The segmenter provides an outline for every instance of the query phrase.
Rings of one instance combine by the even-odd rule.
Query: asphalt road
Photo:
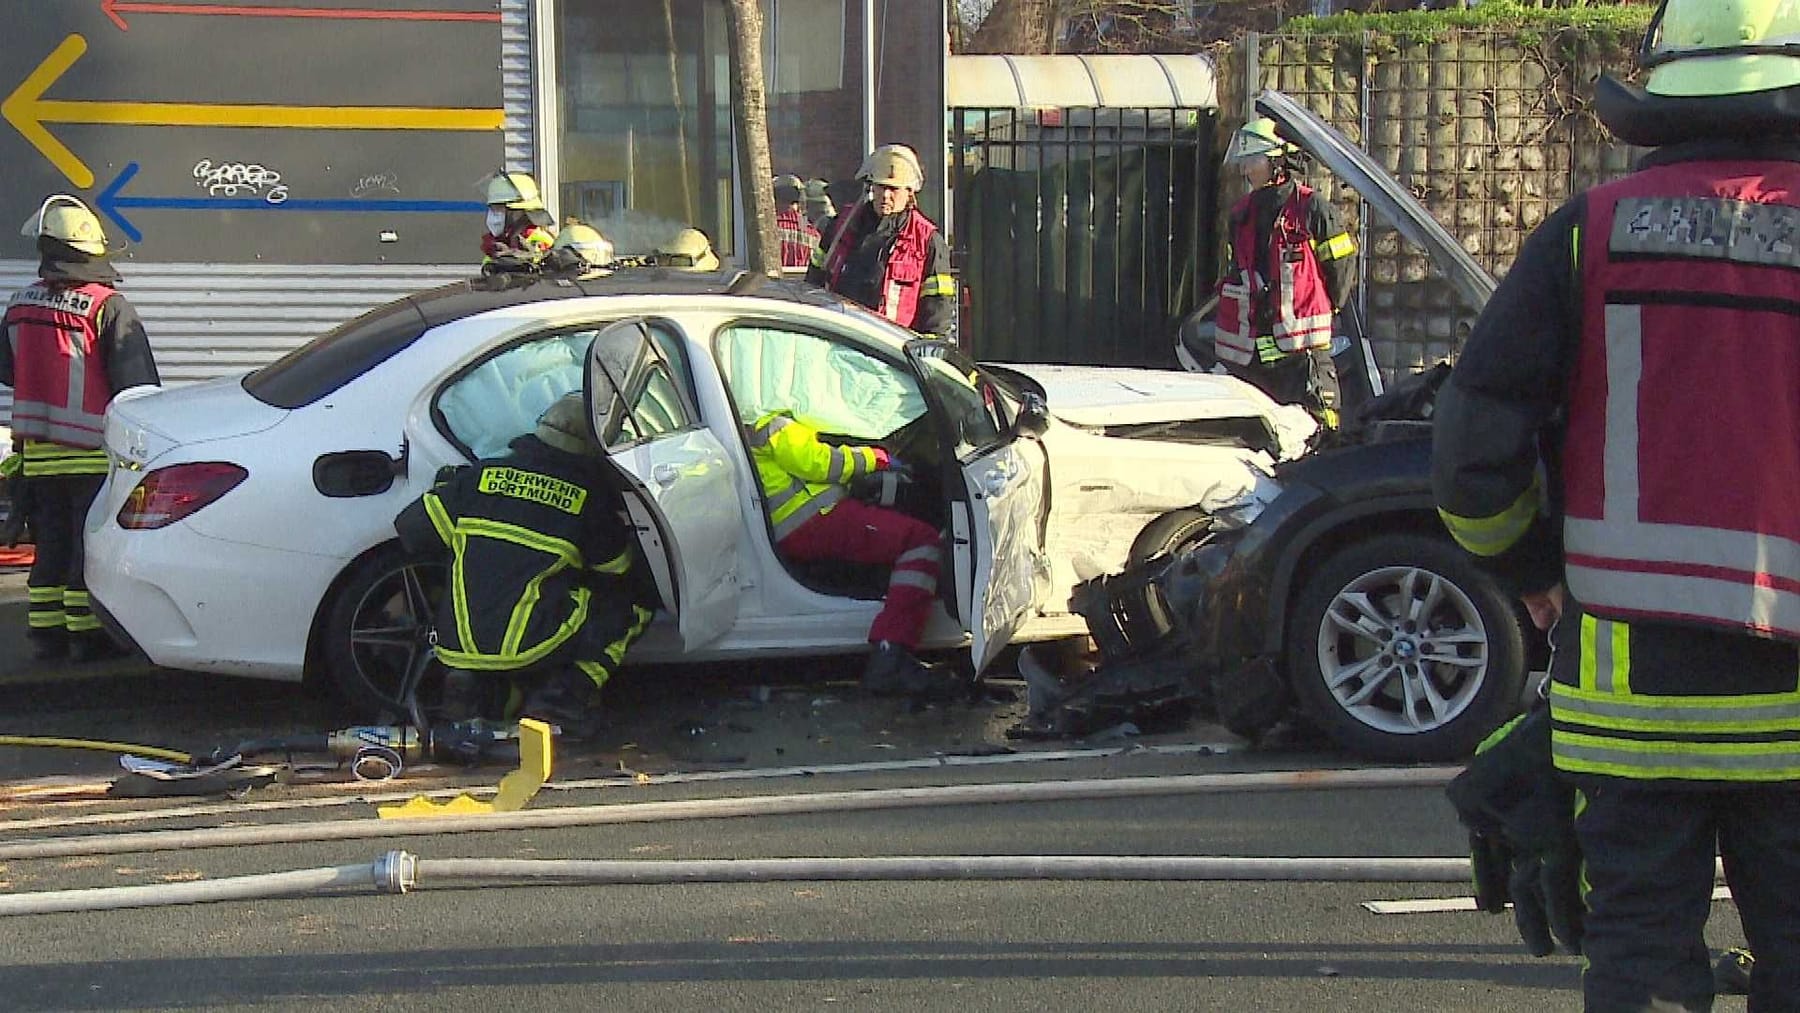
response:
[[[425,880],[405,897],[361,893],[4,919],[0,1008],[26,1010],[266,1008],[283,1009],[755,1009],[1545,1010],[1578,1008],[1578,960],[1524,956],[1507,919],[1468,912],[1376,916],[1365,900],[1452,896],[1455,884],[926,882],[633,886],[466,885]],[[498,857],[663,860],[805,856],[998,855],[1457,856],[1463,840],[1438,787],[1165,796],[795,815],[0,860],[0,894],[171,883],[368,862],[396,847],[429,859]],[[1158,735],[1022,747],[1002,734],[1023,705],[1017,701],[921,710],[863,700],[825,669],[800,682],[749,666],[684,681],[642,674],[608,692],[615,719],[598,744],[559,756],[555,781],[529,808],[920,786],[1354,767],[1315,743],[1254,749],[1203,723]],[[63,750],[0,750],[0,850],[28,841],[144,831],[368,820],[375,801],[457,786],[491,787],[502,771],[414,767],[398,783],[357,783],[327,764],[239,799],[112,799],[101,792],[119,770],[111,755]],[[244,737],[326,728],[343,715],[309,690],[150,670],[130,662],[51,670],[19,660],[17,643],[0,640],[0,734],[80,735],[197,748]],[[1742,942],[1730,903],[1715,905],[1714,947]]]

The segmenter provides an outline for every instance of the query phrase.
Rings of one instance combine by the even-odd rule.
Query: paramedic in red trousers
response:
[[[489,178],[486,183],[487,214],[481,245],[484,265],[503,258],[525,262],[535,261],[547,253],[554,241],[556,233],[536,182],[529,174],[520,172],[500,172]]]
[[[1278,402],[1303,405],[1329,429],[1338,426],[1339,385],[1330,355],[1335,309],[1343,305],[1354,281],[1354,241],[1340,226],[1330,202],[1295,178],[1300,151],[1278,135],[1274,121],[1265,118],[1250,121],[1235,134],[1226,156],[1227,167],[1241,173],[1251,191],[1234,205],[1229,216],[1230,261],[1219,286],[1214,352],[1232,373],[1254,384]]]
[[[890,567],[888,590],[868,636],[873,649],[862,678],[864,688],[873,694],[944,698],[955,695],[957,683],[952,673],[923,664],[914,655],[934,604],[941,563],[940,536],[932,526],[898,511],[868,504],[850,495],[848,485],[875,472],[904,470],[882,447],[837,446],[821,441],[817,430],[785,410],[762,414],[750,428],[749,446],[780,553],[795,561],[835,560]]]
[[[866,158],[857,176],[868,188],[864,199],[821,229],[823,239],[805,279],[859,303],[903,327],[928,336],[949,337],[955,318],[956,283],[950,272],[949,249],[937,226],[918,209],[916,199],[925,179],[916,153],[902,145],[892,144],[879,147]]]
[[[87,512],[109,469],[103,446],[104,413],[112,398],[127,388],[160,383],[147,336],[136,310],[116,289],[121,277],[109,261],[105,235],[95,214],[74,196],[53,195],[26,222],[21,233],[34,239],[40,256],[39,281],[13,295],[4,316],[6,340],[0,347],[0,383],[13,388],[12,431],[15,446],[22,441],[23,474],[30,485],[36,556],[28,578],[28,638],[39,659],[64,657],[83,662],[115,652],[92,610],[84,578],[83,529]]]
[[[782,268],[805,268],[810,265],[819,247],[820,233],[805,216],[803,184],[796,175],[778,176],[774,183],[774,194],[776,206],[776,230],[780,248]]]
[[[1555,797],[1580,860],[1555,862],[1547,851],[1523,858],[1564,872],[1550,881],[1526,872],[1527,904],[1583,954],[1586,1010],[1710,1009],[1714,985],[1704,937],[1719,854],[1755,964],[1749,975],[1750,1011],[1800,1010],[1800,335],[1800,8],[1787,0],[1666,0],[1645,39],[1643,89],[1603,77],[1594,108],[1620,140],[1651,149],[1634,174],[1573,197],[1531,235],[1475,327],[1435,408],[1435,498],[1451,534],[1516,592],[1555,646],[1546,707],[1493,739],[1469,766],[1473,774],[1491,752],[1512,751],[1538,773],[1531,793]],[[1525,786],[1519,780],[1458,807],[1460,815],[1495,813],[1506,844],[1557,838],[1525,823]]]

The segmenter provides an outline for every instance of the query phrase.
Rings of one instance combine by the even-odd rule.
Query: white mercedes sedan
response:
[[[1275,493],[1272,465],[1302,452],[1313,423],[1234,378],[1155,371],[1045,366],[977,366],[953,346],[923,339],[812,287],[740,276],[627,269],[594,280],[501,276],[445,286],[387,304],[246,375],[119,398],[107,416],[110,475],[87,520],[87,582],[107,628],[162,666],[280,680],[320,677],[364,710],[395,712],[414,689],[429,694],[429,633],[442,567],[402,555],[391,521],[445,467],[500,453],[559,395],[583,388],[662,600],[663,611],[629,657],[633,663],[860,651],[886,579],[849,566],[799,564],[778,554],[746,446],[744,424],[771,409],[789,408],[837,438],[880,444],[908,463],[916,481],[899,505],[942,529],[949,561],[925,647],[967,649],[978,669],[1008,642],[1085,634],[1068,601],[1073,585],[1192,539],[1196,525],[1248,524]]]

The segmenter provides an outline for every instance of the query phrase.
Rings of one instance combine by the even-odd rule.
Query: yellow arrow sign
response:
[[[380,106],[298,106],[243,104],[204,104],[44,99],[43,94],[88,50],[84,36],[71,33],[0,105],[0,114],[80,189],[94,184],[94,173],[47,129],[46,123],[249,128],[475,131],[501,129],[504,111],[497,109]]]

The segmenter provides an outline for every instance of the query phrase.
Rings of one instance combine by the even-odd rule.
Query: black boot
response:
[[[438,719],[448,723],[466,722],[483,716],[481,702],[483,686],[481,677],[472,672],[454,669],[445,669],[438,709]]]
[[[954,674],[947,670],[926,664],[898,645],[884,641],[874,646],[862,676],[863,690],[875,696],[901,696],[924,700],[952,700],[962,695],[962,687]]]
[[[41,661],[59,660],[67,657],[69,649],[69,641],[66,633],[59,628],[51,631],[28,631],[27,639],[34,659]]]
[[[560,729],[562,739],[581,740],[593,737],[598,727],[595,709],[598,693],[593,681],[577,670],[571,669],[553,675],[528,695],[520,711],[520,718],[531,718]]]
[[[67,651],[70,661],[77,663],[88,663],[122,656],[127,652],[103,632],[73,634],[68,641]]]
[[[1714,971],[1715,993],[1721,995],[1748,995],[1754,964],[1754,958],[1749,948],[1735,947],[1723,952],[1715,964]]]

